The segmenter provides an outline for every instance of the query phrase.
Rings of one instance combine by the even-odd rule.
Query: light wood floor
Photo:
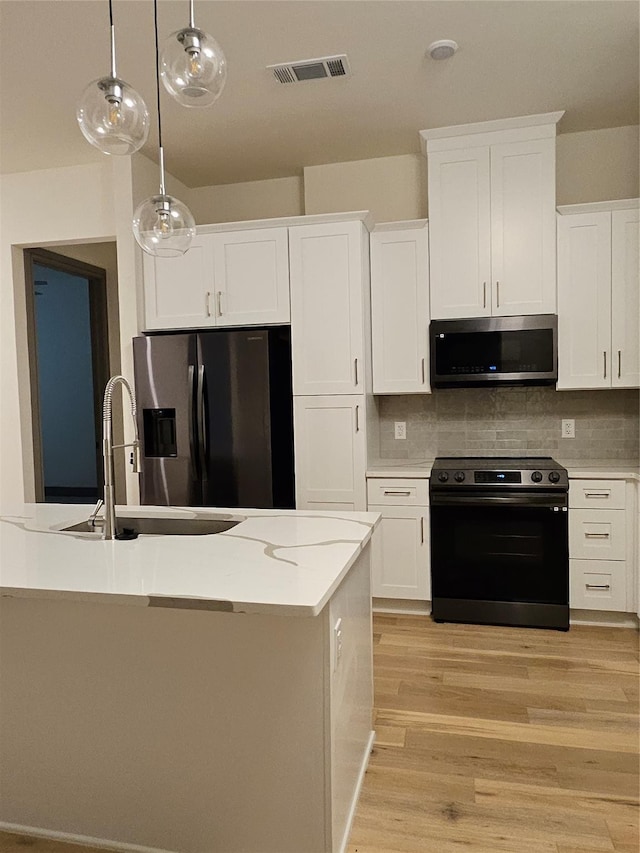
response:
[[[613,853],[639,853],[638,842],[638,633],[633,630],[573,626],[569,632],[439,624],[425,617],[375,616],[375,725],[377,741],[367,773],[347,853]]]
[[[347,853],[606,853],[638,853],[638,806],[639,784],[638,743],[638,633],[633,630],[573,626],[568,633],[490,627],[435,624],[428,618],[379,615],[374,616],[375,726],[377,735]],[[94,849],[0,834],[0,850],[4,853],[97,853]]]

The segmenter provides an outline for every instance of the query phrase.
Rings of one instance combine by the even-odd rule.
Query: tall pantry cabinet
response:
[[[296,437],[296,504],[299,509],[344,510],[366,510],[367,395],[371,390],[370,362],[369,253],[369,234],[367,216],[363,215],[345,222],[344,216],[327,217],[327,221],[289,228],[289,239],[294,409],[294,429]]]

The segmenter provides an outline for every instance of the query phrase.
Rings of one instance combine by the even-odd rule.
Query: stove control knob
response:
[[[549,481],[554,484],[559,482],[560,478],[560,473],[556,471],[551,471],[548,476]]]
[[[463,471],[456,471],[454,475],[454,480],[459,483],[463,482],[465,479],[465,475]]]
[[[539,471],[534,471],[531,475],[531,480],[535,483],[539,483],[542,481],[543,477],[542,473]]]
[[[438,474],[438,478],[439,482],[444,483],[448,481],[449,477],[449,475],[447,471],[440,471]]]

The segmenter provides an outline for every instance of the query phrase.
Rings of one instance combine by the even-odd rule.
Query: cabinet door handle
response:
[[[486,294],[487,288],[487,283],[485,280],[483,283],[483,308],[487,309],[486,308],[487,306],[487,292]]]
[[[359,405],[356,405],[355,410],[355,428],[356,432],[359,432],[360,427],[359,426]]]
[[[386,496],[407,496],[407,497],[411,496],[411,492],[408,490],[389,490],[385,489],[382,493]]]
[[[426,383],[425,382],[425,360],[423,357],[421,360],[421,368],[422,384]]]
[[[621,378],[621,350],[617,350],[618,356],[618,378]]]
[[[601,533],[589,532],[585,532],[585,538],[600,539],[606,539],[610,537],[610,533]]]
[[[358,384],[358,360],[356,357],[354,360],[354,383],[356,387]]]
[[[585,585],[587,589],[600,590],[609,590],[611,585],[607,584],[600,585],[594,584],[590,584],[588,583]]]
[[[424,516],[421,516],[421,526],[420,524],[421,532],[421,544],[424,544],[425,540],[424,525]]]
[[[601,492],[585,492],[584,494],[585,498],[590,499],[594,498],[599,499],[608,499],[610,496],[610,491],[605,491]]]
[[[206,292],[205,295],[205,312],[207,317],[211,317],[211,311],[210,302],[211,292]]]
[[[603,351],[603,359],[604,369],[603,378],[607,378],[607,356],[606,351]]]
[[[500,282],[496,280],[496,307],[500,307]]]
[[[222,316],[223,311],[222,313],[221,302],[222,292],[218,291],[216,294],[218,316]]]

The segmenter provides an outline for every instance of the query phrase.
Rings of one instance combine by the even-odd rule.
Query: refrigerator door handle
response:
[[[198,448],[200,463],[200,474],[203,481],[207,478],[206,455],[207,450],[206,441],[205,416],[204,395],[205,369],[204,365],[200,365],[198,369],[197,392],[197,408]]]
[[[188,370],[189,403],[188,406],[188,422],[189,442],[190,460],[196,476],[197,476],[198,464],[195,451],[196,441],[194,415],[195,393],[195,369],[194,365],[189,365]]]

